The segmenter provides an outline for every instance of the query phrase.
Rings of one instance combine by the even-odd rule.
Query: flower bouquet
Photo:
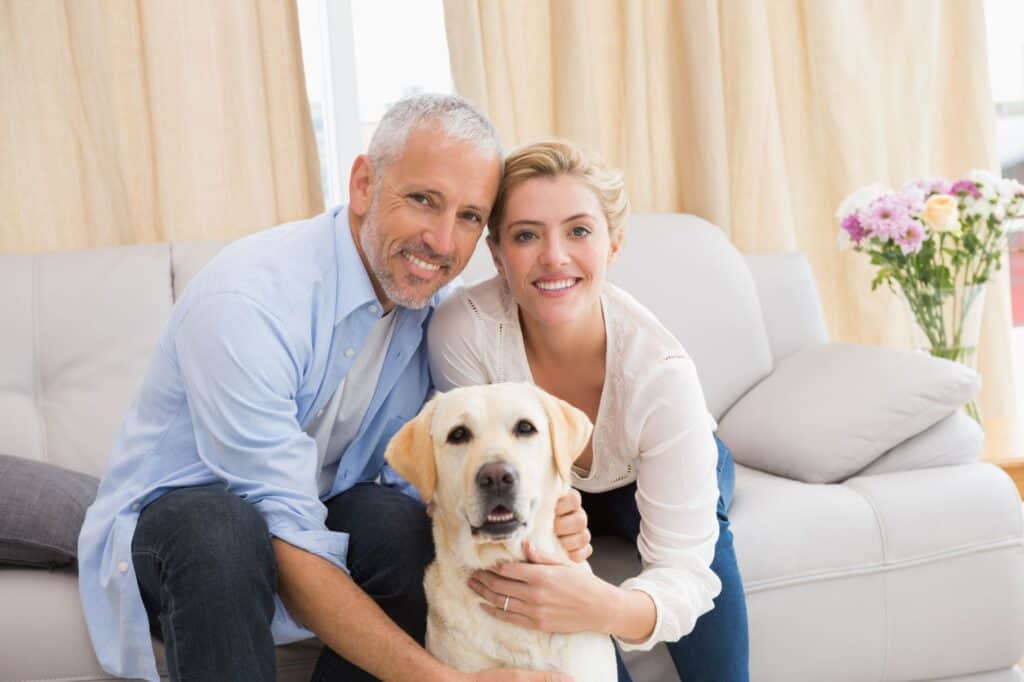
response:
[[[1007,247],[1007,234],[1016,219],[1024,215],[1024,185],[983,171],[973,171],[965,178],[950,182],[941,178],[914,180],[896,192],[876,184],[859,189],[842,201],[835,216],[840,224],[840,248],[852,246],[855,251],[867,253],[872,264],[879,267],[872,281],[872,292],[883,283],[903,296],[915,321],[920,345],[933,355],[975,366],[984,290],[993,270],[1000,270]],[[966,411],[980,422],[978,408],[972,401]]]

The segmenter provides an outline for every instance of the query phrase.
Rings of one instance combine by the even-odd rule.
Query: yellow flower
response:
[[[935,232],[948,232],[959,235],[960,227],[957,199],[947,194],[935,194],[928,198],[921,216],[922,220]]]

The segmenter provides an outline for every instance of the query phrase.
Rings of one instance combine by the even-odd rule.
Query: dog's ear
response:
[[[430,400],[416,417],[405,424],[390,441],[385,452],[385,459],[396,472],[417,488],[424,502],[430,503],[436,484],[436,467],[431,436],[431,424],[436,400]]]
[[[538,392],[541,394],[548,417],[552,451],[558,473],[566,481],[571,480],[571,465],[584,450],[592,432],[593,426],[585,413],[568,403],[538,388]]]

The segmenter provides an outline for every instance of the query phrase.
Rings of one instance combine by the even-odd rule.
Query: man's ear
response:
[[[355,215],[362,217],[366,215],[372,202],[372,198],[375,178],[374,169],[367,154],[358,155],[352,165],[349,183],[349,206]]]
[[[436,484],[436,466],[433,445],[430,432],[436,399],[428,402],[417,416],[405,424],[391,440],[385,452],[385,459],[396,472],[417,488],[424,502],[429,503],[433,496]]]
[[[571,465],[584,450],[594,427],[585,413],[568,403],[549,394],[541,389],[537,388],[542,397],[548,418],[552,452],[558,473],[566,481],[571,480]]]
[[[491,254],[492,260],[499,275],[505,278],[505,271],[498,245],[489,234],[485,239]]]

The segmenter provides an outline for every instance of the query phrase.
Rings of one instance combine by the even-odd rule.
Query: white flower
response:
[[[1007,200],[1011,199],[1019,192],[1024,191],[1024,185],[1011,178],[1002,178],[996,184],[996,189],[1001,199]]]
[[[999,176],[987,170],[975,169],[969,172],[967,178],[977,183],[992,186],[996,184],[1001,180]]]
[[[860,188],[846,197],[840,204],[835,215],[836,219],[841,221],[851,214],[859,212],[865,208],[878,198],[889,193],[888,189],[877,183]]]

